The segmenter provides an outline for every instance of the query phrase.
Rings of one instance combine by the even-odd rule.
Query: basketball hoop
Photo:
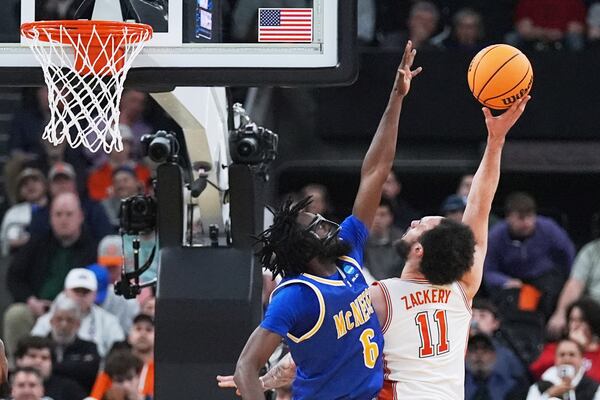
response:
[[[56,146],[66,140],[72,148],[82,145],[94,153],[102,147],[106,153],[114,150],[121,151],[123,147],[119,129],[119,107],[125,79],[134,59],[142,49],[146,41],[152,37],[152,28],[145,24],[110,21],[84,20],[61,20],[25,23],[21,25],[21,35],[30,40],[29,45],[42,66],[45,81],[48,87],[48,97],[50,112],[50,120],[42,136]]]

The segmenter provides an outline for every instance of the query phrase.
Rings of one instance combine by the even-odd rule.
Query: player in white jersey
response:
[[[384,387],[378,396],[380,400],[414,400],[418,399],[439,400],[464,399],[464,359],[471,315],[470,305],[481,284],[484,260],[487,248],[488,222],[492,201],[499,182],[501,153],[507,133],[522,114],[530,97],[518,100],[509,110],[494,118],[487,107],[483,109],[488,133],[487,144],[482,160],[474,177],[461,224],[441,217],[427,217],[413,222],[397,246],[398,250],[405,255],[406,262],[401,277],[383,280],[371,288],[371,299],[384,333]]]

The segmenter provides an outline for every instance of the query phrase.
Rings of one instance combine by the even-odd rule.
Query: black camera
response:
[[[121,201],[120,212],[120,227],[123,234],[136,235],[149,232],[155,229],[157,221],[157,207],[156,202],[152,197],[141,195],[137,195],[128,198]]]
[[[277,154],[278,135],[269,130],[259,126],[254,123],[249,123],[235,130],[230,131],[229,140],[229,147],[232,160],[237,163],[248,164],[256,164],[267,163],[274,160]]]
[[[157,163],[162,163],[175,160],[179,151],[179,144],[173,132],[158,131],[154,134],[143,135],[141,139],[141,143],[143,154],[147,155],[151,160]]]

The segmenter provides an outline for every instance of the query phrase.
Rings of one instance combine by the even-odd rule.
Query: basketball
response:
[[[482,49],[473,59],[469,65],[467,77],[470,90],[476,99],[485,106],[499,110],[508,108],[516,101],[530,93],[533,81],[533,71],[529,60],[519,49],[505,44],[495,44]]]

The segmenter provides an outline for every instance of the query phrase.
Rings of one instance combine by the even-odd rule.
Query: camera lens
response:
[[[170,141],[166,138],[160,137],[156,137],[150,144],[148,150],[148,155],[152,161],[159,163],[166,161],[171,154],[171,145]]]
[[[143,199],[135,199],[135,200],[132,205],[132,208],[135,213],[139,215],[145,215],[148,211],[148,207],[147,202]]]
[[[237,146],[237,151],[239,155],[243,157],[247,157],[251,155],[255,152],[257,151],[258,145],[256,139],[252,138],[246,138],[242,140],[241,140],[239,144]]]

